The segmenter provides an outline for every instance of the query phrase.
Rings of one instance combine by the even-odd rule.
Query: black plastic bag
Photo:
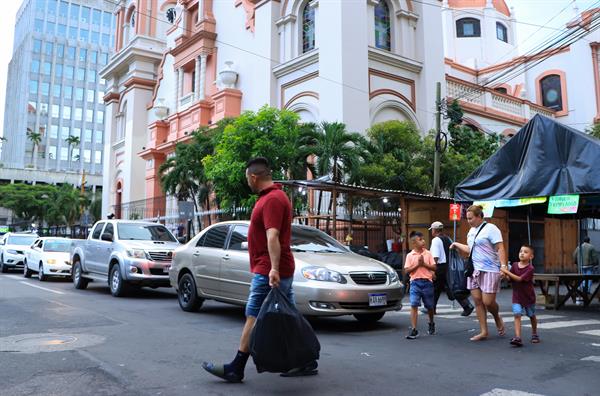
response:
[[[250,352],[259,373],[265,371],[277,373],[286,372],[294,368],[300,368],[315,360],[319,359],[320,344],[310,324],[282,292],[279,288],[272,288],[262,305],[253,330],[250,341]]]
[[[448,281],[453,297],[459,300],[466,298],[470,295],[470,291],[467,288],[467,278],[465,275],[465,261],[456,250],[452,249],[449,255],[449,266]]]

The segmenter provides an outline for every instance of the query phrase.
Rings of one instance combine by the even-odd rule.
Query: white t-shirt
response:
[[[432,239],[430,251],[433,257],[438,259],[438,264],[443,264],[447,263],[447,259],[446,256],[442,239],[440,237],[436,237]]]
[[[500,266],[498,254],[495,248],[495,244],[503,241],[501,232],[495,224],[488,223],[479,234],[474,242],[475,236],[481,227],[487,223],[483,223],[479,227],[470,229],[467,238],[468,246],[472,249],[473,253],[472,257],[475,271],[476,270],[487,272],[499,272]],[[475,241],[475,248],[473,251],[473,245]]]

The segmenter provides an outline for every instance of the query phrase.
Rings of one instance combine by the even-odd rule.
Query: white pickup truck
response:
[[[85,289],[90,281],[106,282],[110,287],[111,294],[116,297],[122,297],[132,290],[132,286],[170,287],[168,271],[171,265],[174,248],[180,246],[179,242],[167,228],[160,224],[142,221],[116,220],[104,220],[96,223],[87,239],[80,241],[74,241],[71,252],[72,276],[75,288],[80,289]]]

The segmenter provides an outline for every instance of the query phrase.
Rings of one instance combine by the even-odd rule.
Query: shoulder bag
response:
[[[487,224],[487,222],[485,222],[480,228],[478,232],[476,233],[470,253],[468,258],[465,264],[465,277],[470,277],[473,275],[474,271],[474,266],[472,258],[473,254],[473,250],[475,249],[477,236],[479,235],[479,234]]]

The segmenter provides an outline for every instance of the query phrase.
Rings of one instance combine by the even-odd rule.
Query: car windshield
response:
[[[177,241],[173,235],[169,232],[167,228],[161,225],[130,224],[125,223],[117,225],[119,239],[124,240],[139,240],[156,241],[175,242]]]
[[[343,253],[347,252],[344,246],[328,235],[323,232],[313,228],[305,227],[292,227],[291,247],[292,251],[301,252],[332,253]]]
[[[8,237],[7,244],[9,245],[28,246],[32,244],[37,238],[37,236],[33,235],[32,236],[22,235],[14,235]]]
[[[71,242],[67,240],[61,241],[63,240],[47,240],[44,244],[43,250],[47,252],[70,252],[71,244]]]

